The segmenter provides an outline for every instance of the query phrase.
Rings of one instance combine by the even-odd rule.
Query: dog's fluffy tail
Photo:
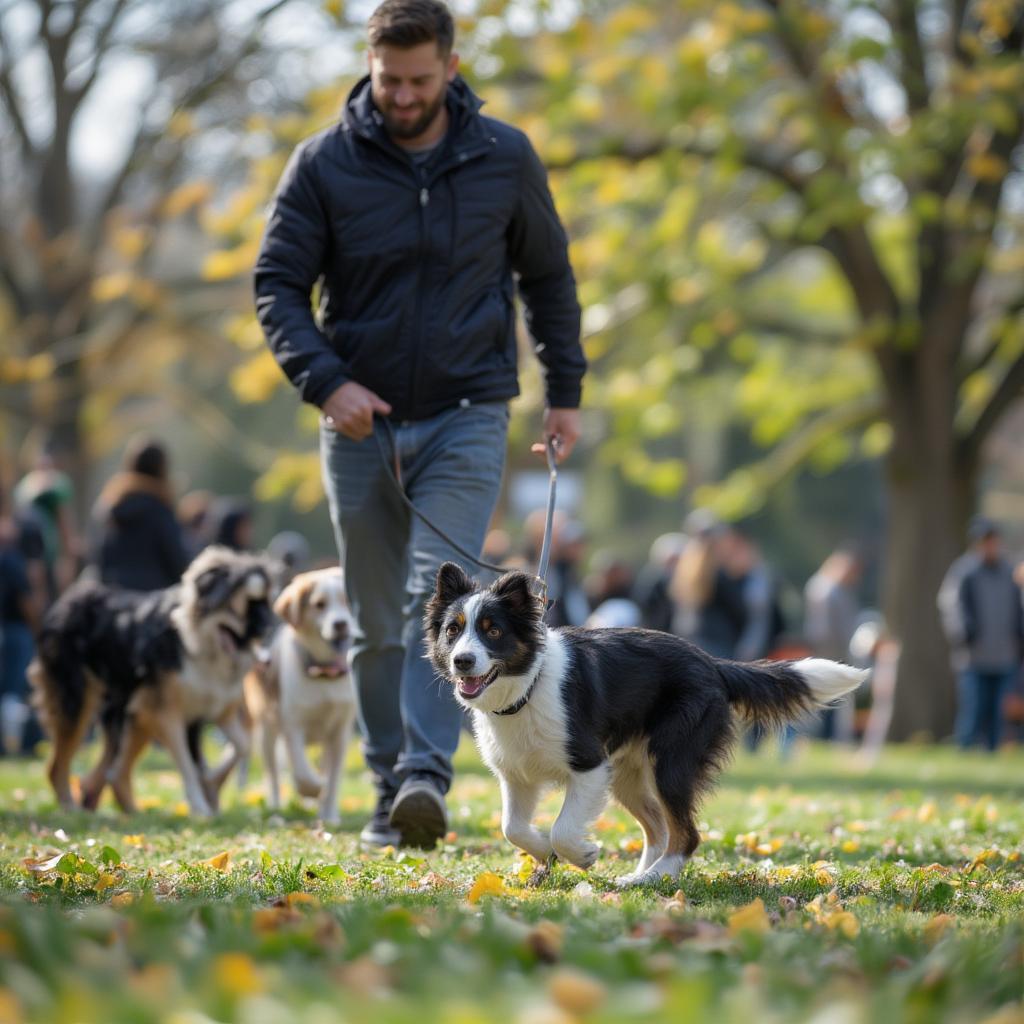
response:
[[[718,661],[717,666],[724,683],[728,699],[753,721],[768,727],[779,727],[818,708],[827,706],[856,689],[866,679],[868,672],[825,659],[809,658],[796,661],[762,661],[751,663]]]

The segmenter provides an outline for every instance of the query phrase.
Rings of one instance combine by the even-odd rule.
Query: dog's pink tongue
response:
[[[459,689],[464,696],[471,697],[476,695],[482,690],[485,676],[477,676],[475,677],[465,677],[460,680],[459,685]]]

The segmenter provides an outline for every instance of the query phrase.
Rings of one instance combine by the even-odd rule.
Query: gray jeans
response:
[[[321,459],[324,482],[356,627],[353,648],[353,667],[366,760],[382,791],[395,790],[409,772],[431,771],[450,784],[453,754],[459,742],[462,713],[450,684],[437,677],[425,655],[422,624],[425,601],[433,590],[437,568],[445,560],[457,561],[471,574],[476,570],[402,504],[391,483],[375,437],[355,442],[320,423]],[[392,425],[406,493],[419,509],[466,550],[479,553],[501,488],[509,414],[506,402],[456,407],[426,420]],[[375,420],[375,429],[389,451],[386,429]]]

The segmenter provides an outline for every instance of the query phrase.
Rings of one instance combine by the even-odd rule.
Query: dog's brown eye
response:
[[[501,637],[502,633],[501,629],[496,626],[491,626],[486,633],[487,637],[493,639],[497,639]]]
[[[447,626],[445,631],[446,637],[451,638],[455,637],[460,631],[459,626],[453,623]]]

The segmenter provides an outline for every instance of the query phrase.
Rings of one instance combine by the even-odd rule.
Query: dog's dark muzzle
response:
[[[246,619],[246,630],[244,638],[245,642],[252,642],[262,640],[269,634],[274,624],[274,616],[269,605],[266,601],[249,601]]]

